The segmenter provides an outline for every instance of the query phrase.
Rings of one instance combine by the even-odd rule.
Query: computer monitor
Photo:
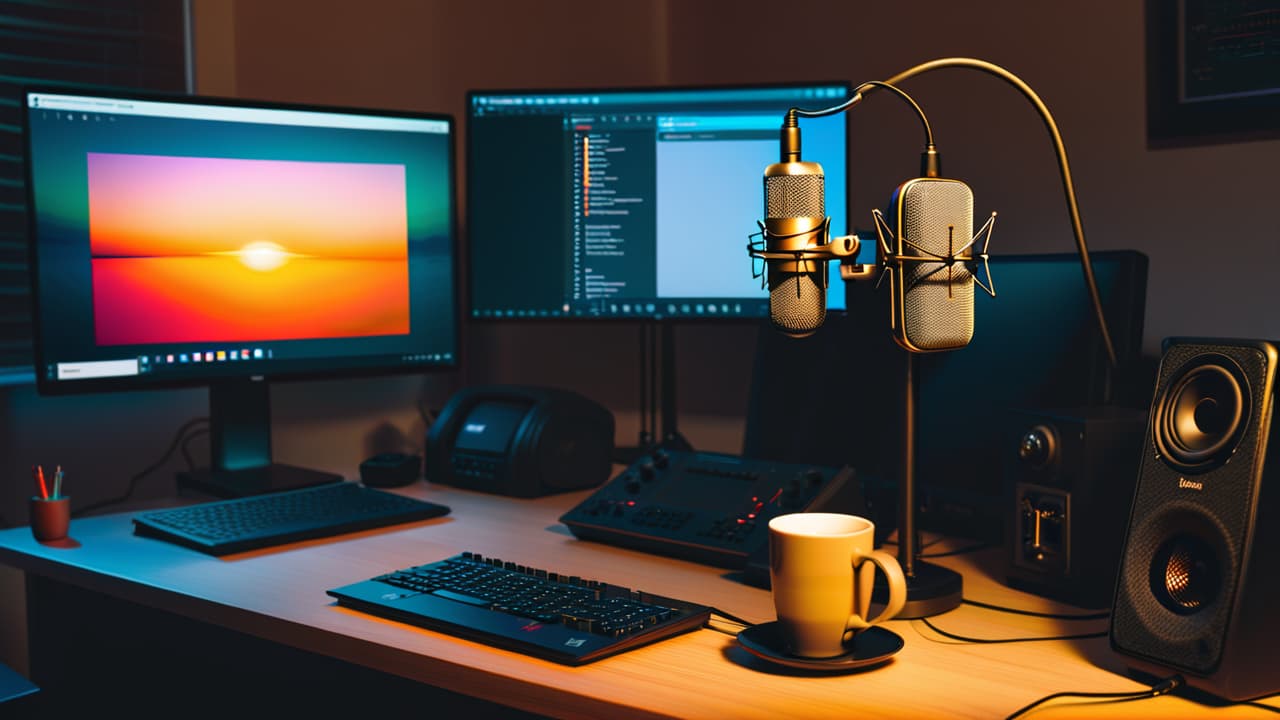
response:
[[[457,366],[459,338],[456,289],[454,120],[446,115],[299,106],[185,96],[132,95],[62,88],[24,92],[36,379],[41,394],[139,390],[194,385],[209,386],[213,467],[187,479],[219,495],[242,495],[330,480],[335,477],[271,463],[268,382],[276,380],[451,369]]]
[[[1142,354],[1148,262],[1144,254],[1126,249],[1091,253],[1092,266],[1120,365],[1113,371],[1108,366],[1077,254],[996,255],[989,260],[997,297],[975,294],[975,335],[964,349],[917,355],[916,476],[921,528],[998,541],[1006,511],[1002,474],[1017,445],[1006,436],[1011,411],[1061,409],[1113,404],[1123,407],[1146,407],[1155,377]],[[900,472],[905,352],[890,339],[886,293],[871,281],[848,285],[850,312],[830,319],[822,333],[798,342],[764,327],[759,336],[744,442],[744,455],[776,460],[854,466],[870,494],[887,487],[882,500],[896,503],[895,487]],[[896,523],[896,513],[886,510],[877,518],[887,529]],[[806,372],[814,368],[841,368],[842,382],[828,373]]]
[[[842,103],[852,91],[845,81],[804,84],[667,88],[474,91],[467,96],[467,202],[470,314],[474,319],[757,319],[768,316],[768,292],[753,275],[745,245],[763,215],[763,168],[779,160],[779,132],[785,112],[790,107],[823,108]],[[847,115],[804,120],[804,159],[821,163],[825,169],[826,212],[837,235],[847,227]],[[829,310],[844,309],[838,263],[829,263]],[[866,262],[872,261],[875,249],[868,244]]]

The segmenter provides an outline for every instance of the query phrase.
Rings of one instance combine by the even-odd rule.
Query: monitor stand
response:
[[[640,457],[659,448],[670,450],[688,451],[694,448],[679,431],[677,425],[676,393],[677,389],[674,332],[672,322],[646,322],[641,329],[641,384],[639,442],[637,446],[615,448],[615,461],[629,466]],[[661,435],[656,426],[660,416]]]
[[[270,411],[269,385],[264,381],[247,379],[215,383],[210,386],[210,426],[211,468],[178,473],[177,479],[179,486],[222,498],[242,497],[342,481],[343,477],[336,474],[271,462]]]

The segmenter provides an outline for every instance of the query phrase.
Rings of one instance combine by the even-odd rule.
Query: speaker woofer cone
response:
[[[1182,371],[1171,381],[1157,403],[1157,416],[1154,425],[1155,441],[1165,459],[1181,469],[1195,471],[1219,465],[1230,456],[1247,421],[1249,402],[1247,386],[1238,367],[1226,357],[1210,354]]]

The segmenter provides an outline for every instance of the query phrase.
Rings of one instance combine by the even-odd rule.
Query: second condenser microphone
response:
[[[767,251],[797,250],[808,246],[826,243],[826,229],[824,176],[822,166],[815,162],[789,161],[770,164],[764,171],[765,227],[767,231]],[[767,261],[767,281],[770,294],[770,319],[776,329],[792,336],[803,337],[816,331],[824,322],[826,310],[826,260],[775,260]]]
[[[892,196],[889,217],[894,226],[893,252],[899,257],[888,269],[893,273],[892,294],[892,322],[895,342],[913,353],[951,350],[966,346],[972,338],[974,330],[974,275],[967,264],[955,258],[973,254],[973,197],[971,189],[961,181],[938,178],[916,178],[901,185]]]

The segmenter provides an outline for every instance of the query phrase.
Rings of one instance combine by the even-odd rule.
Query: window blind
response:
[[[32,362],[31,297],[28,276],[28,249],[23,126],[21,93],[27,85],[85,87],[102,90],[125,89],[178,92],[187,90],[186,27],[188,14],[183,0],[0,0],[0,378],[29,377]]]

